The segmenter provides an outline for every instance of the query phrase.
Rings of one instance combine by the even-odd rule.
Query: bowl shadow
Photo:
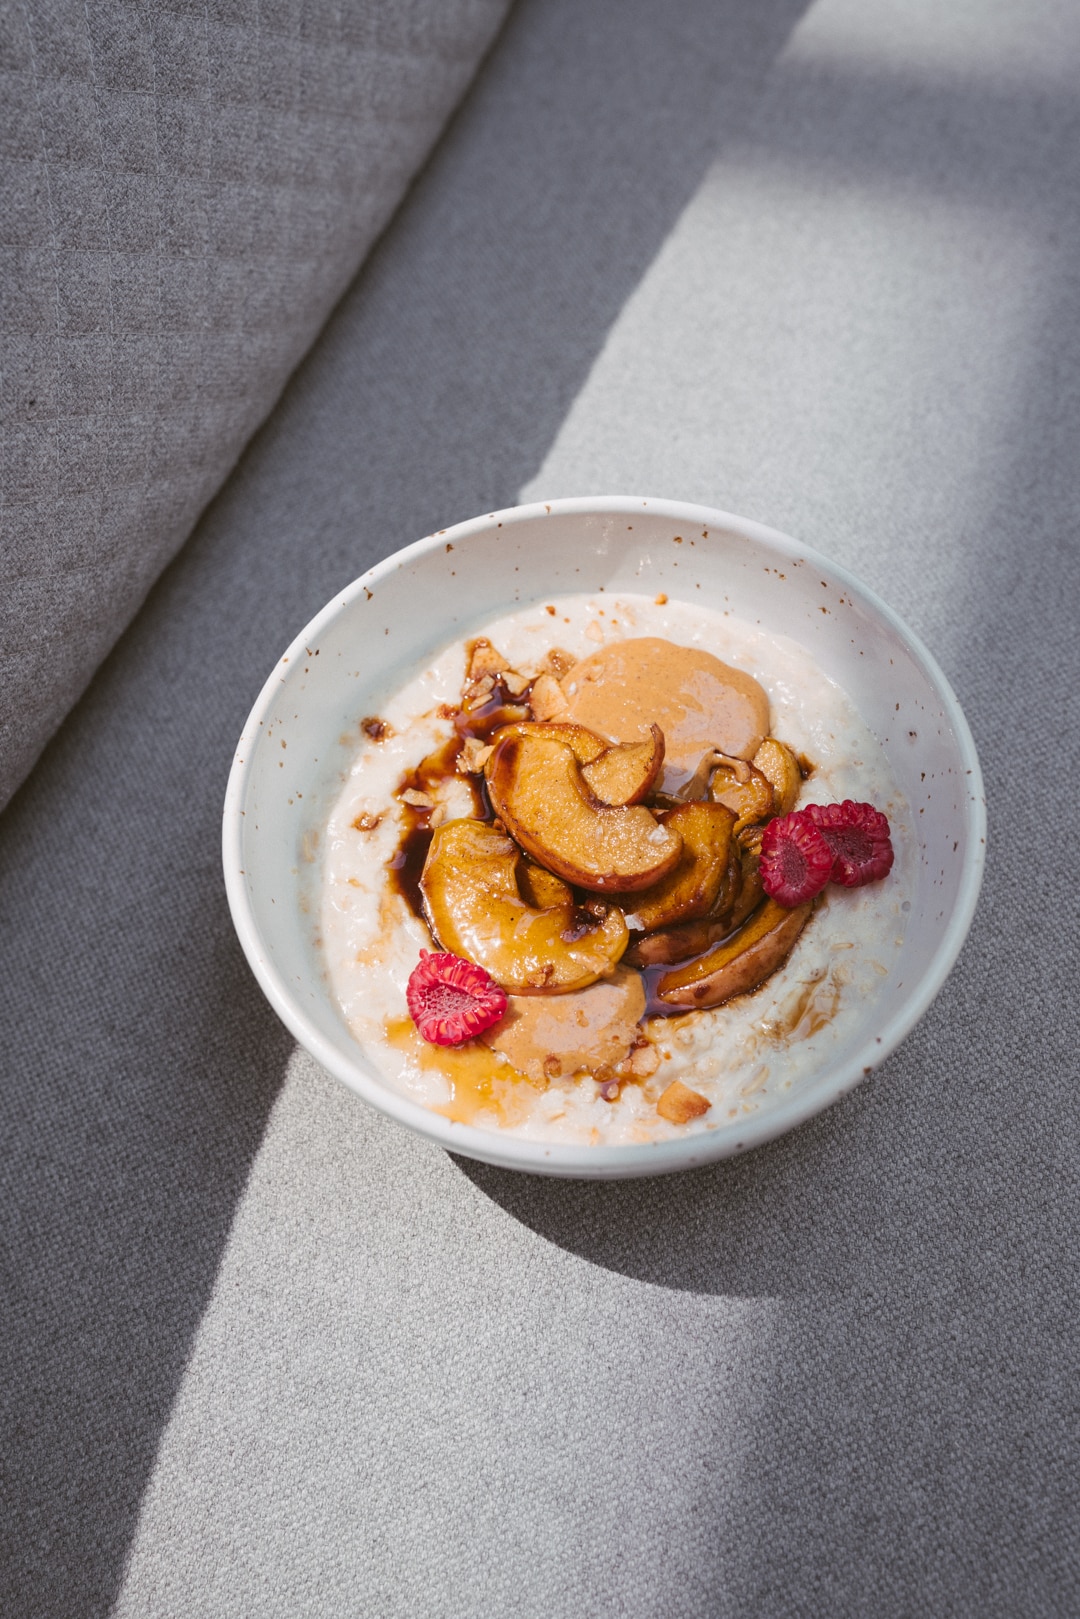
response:
[[[858,1255],[836,1208],[852,1130],[870,1102],[865,1085],[810,1121],[779,1139],[732,1158],[691,1171],[629,1180],[572,1180],[521,1173],[450,1154],[458,1169],[491,1201],[545,1240],[593,1265],[651,1285],[697,1294],[749,1298],[800,1298],[845,1291],[858,1268]]]

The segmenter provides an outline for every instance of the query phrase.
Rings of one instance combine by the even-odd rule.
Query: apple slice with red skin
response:
[[[677,965],[698,956],[732,932],[731,923],[726,919],[705,918],[678,924],[649,933],[630,946],[623,959],[626,964],[639,967]]]
[[[575,886],[597,893],[635,892],[650,887],[674,868],[682,852],[682,837],[662,825],[641,805],[611,807],[600,802],[588,787],[573,751],[563,740],[513,729],[498,742],[484,768],[492,807],[510,835],[542,866]]]
[[[682,856],[673,871],[650,889],[635,896],[625,909],[629,909],[628,926],[645,933],[707,916],[714,906],[727,873],[735,813],[724,805],[697,801],[677,805],[662,815],[661,824],[680,835],[683,841]]]
[[[785,962],[813,910],[813,901],[789,910],[770,898],[734,935],[691,963],[664,975],[656,985],[656,997],[668,1006],[688,1009],[719,1006],[734,997],[754,990]]]

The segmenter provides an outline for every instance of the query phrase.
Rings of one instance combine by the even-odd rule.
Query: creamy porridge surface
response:
[[[589,1073],[531,1080],[479,1041],[457,1049],[426,1045],[408,1018],[404,990],[422,949],[436,949],[426,926],[389,882],[387,865],[400,847],[404,812],[395,792],[405,774],[449,737],[453,728],[438,710],[459,700],[465,659],[465,641],[454,642],[383,699],[377,716],[388,728],[380,740],[361,737],[355,759],[326,827],[319,928],[330,984],[355,1038],[386,1084],[418,1102],[458,1120],[532,1139],[579,1143],[638,1143],[706,1131],[764,1109],[820,1068],[897,964],[917,861],[908,808],[891,776],[885,756],[848,697],[797,644],[718,612],[683,603],[601,595],[556,597],[477,627],[521,674],[532,674],[555,645],[582,659],[620,638],[654,636],[706,650],[758,680],[770,699],[771,733],[814,763],[798,802],[828,804],[849,798],[874,804],[889,817],[897,860],[886,880],[850,890],[831,883],[786,963],[757,991],[713,1009],[646,1019],[642,1027],[657,1055],[655,1072],[621,1085],[613,1102]],[[678,1078],[712,1103],[704,1117],[677,1126],[657,1115],[656,1100]],[[462,776],[440,788],[449,816],[473,814],[473,794]]]

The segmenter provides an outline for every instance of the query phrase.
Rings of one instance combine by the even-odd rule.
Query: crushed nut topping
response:
[[[473,682],[483,676],[490,676],[502,673],[509,668],[508,663],[486,637],[476,638],[470,645],[466,679]]]
[[[553,676],[546,674],[540,674],[533,686],[529,702],[536,720],[544,721],[552,719],[558,714],[566,711],[568,704],[560,686]]]
[[[464,742],[457,763],[458,772],[465,774],[476,774],[482,772],[484,765],[494,750],[493,745],[483,743],[480,739],[469,737]]]
[[[658,1114],[673,1124],[685,1124],[709,1111],[711,1106],[710,1101],[678,1080],[674,1080],[661,1095],[656,1105]]]
[[[556,647],[549,650],[539,668],[539,672],[550,674],[557,680],[561,680],[574,666],[578,660],[575,656],[564,649]]]

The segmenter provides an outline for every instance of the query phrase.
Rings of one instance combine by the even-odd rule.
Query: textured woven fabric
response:
[[[215,0],[211,3],[49,0],[49,4],[0,7],[0,311],[0,808],[226,475],[392,212],[489,44],[509,0],[314,0]]]
[[[256,441],[0,822],[2,1094],[0,1610],[7,1618],[317,1619],[727,1619],[1071,1619],[1080,1609],[1078,935],[1059,830],[1076,773],[1080,302],[1075,153],[1079,14],[1072,0],[724,0],[524,0],[423,175]],[[247,973],[225,909],[217,844],[231,750],[262,679],[307,617],[381,554],[516,496],[634,490],[707,501],[785,527],[859,572],[922,631],[960,693],[986,767],[991,833],[987,881],[972,937],[944,991],[899,1052],[858,1091],[803,1129],[731,1163],[658,1182],[567,1186],[441,1156],[367,1109],[294,1048]]]

